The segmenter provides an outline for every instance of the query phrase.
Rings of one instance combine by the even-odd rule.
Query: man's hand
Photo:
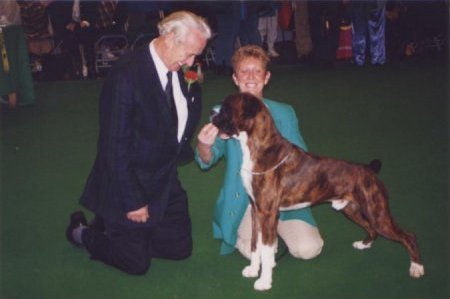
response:
[[[212,123],[208,123],[201,129],[199,133],[197,138],[198,140],[198,146],[197,144],[198,152],[200,157],[203,162],[208,163],[211,159],[212,158],[211,147],[214,143],[215,139],[218,134],[218,129]]]
[[[76,24],[77,23],[71,22],[70,23],[66,25],[66,29],[72,32],[74,32],[76,25]]]
[[[80,22],[80,27],[82,28],[86,28],[90,27],[90,23],[88,21],[84,20]]]
[[[127,213],[127,215],[126,215],[128,219],[134,222],[140,223],[144,223],[147,222],[147,221],[150,216],[149,217],[148,205],[145,205],[145,206],[141,208]]]

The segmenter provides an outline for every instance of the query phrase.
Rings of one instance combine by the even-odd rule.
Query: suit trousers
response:
[[[125,272],[130,274],[139,275],[145,274],[150,267],[152,258],[159,258],[177,260],[188,258],[192,252],[191,222],[188,211],[187,195],[177,180],[172,191],[162,220],[154,225],[147,227],[138,228],[105,222],[105,232],[97,230],[93,227],[89,227],[84,230],[82,236],[83,243],[90,254],[92,259],[98,260]],[[149,210],[150,218],[153,211]]]

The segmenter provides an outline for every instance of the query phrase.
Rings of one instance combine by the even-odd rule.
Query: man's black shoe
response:
[[[79,247],[83,245],[75,241],[73,237],[73,233],[74,229],[80,226],[86,226],[87,222],[84,214],[81,210],[76,212],[72,213],[70,217],[70,222],[66,230],[66,237],[69,242],[75,246]]]

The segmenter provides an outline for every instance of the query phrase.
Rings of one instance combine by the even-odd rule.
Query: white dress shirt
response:
[[[180,84],[177,72],[172,72],[172,78],[173,94],[178,118],[178,122],[177,137],[179,142],[183,135],[186,125],[188,115],[187,102],[185,97],[181,90]],[[154,41],[153,39],[149,45],[150,53],[152,57],[155,64],[156,68],[161,84],[164,91],[168,81],[167,76],[167,72],[169,71],[160,58],[157,53],[154,46]]]

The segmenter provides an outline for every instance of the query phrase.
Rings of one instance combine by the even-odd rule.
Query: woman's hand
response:
[[[198,135],[197,140],[198,138],[198,143],[197,147],[199,155],[201,159],[204,163],[209,163],[212,157],[211,147],[214,143],[219,131],[218,130],[212,123],[208,123],[201,129]]]
[[[206,145],[210,147],[214,144],[215,139],[218,133],[218,129],[211,123],[207,123],[201,130],[198,135],[198,140],[200,144]]]

